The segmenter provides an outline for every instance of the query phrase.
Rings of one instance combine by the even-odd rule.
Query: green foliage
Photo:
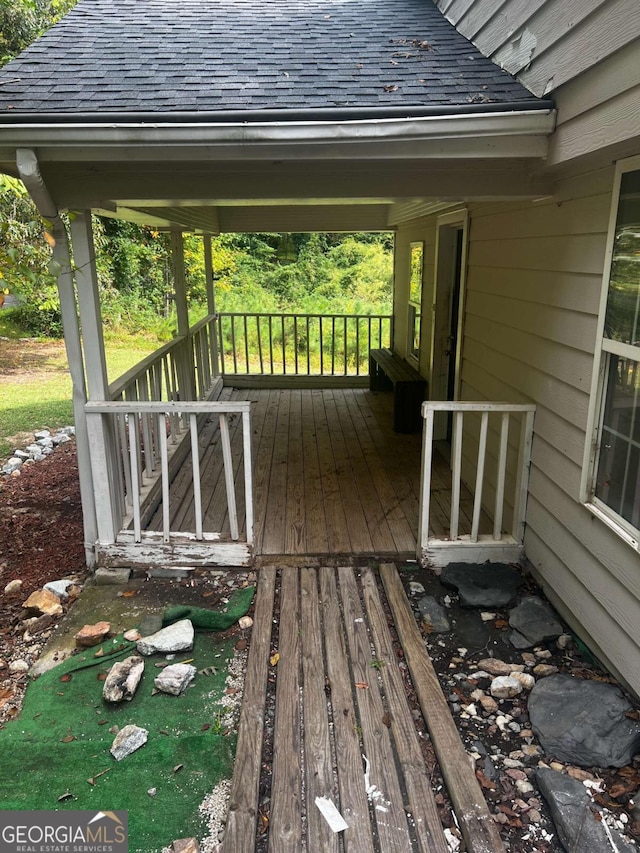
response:
[[[74,6],[77,0],[0,0],[0,65],[4,64],[19,53]]]

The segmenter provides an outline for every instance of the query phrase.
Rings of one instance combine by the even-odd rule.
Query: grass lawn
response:
[[[63,341],[20,337],[24,334],[0,311],[0,399],[0,459],[6,458],[15,448],[31,438],[34,431],[41,428],[53,428],[74,423],[71,396],[71,383]],[[159,346],[157,342],[143,338],[121,338],[105,342],[109,380],[115,379]]]

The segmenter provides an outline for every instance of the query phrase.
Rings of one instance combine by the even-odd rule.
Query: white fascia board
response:
[[[525,111],[462,114],[442,116],[336,121],[267,122],[245,123],[135,123],[66,122],[61,124],[30,122],[0,125],[0,144],[4,147],[38,147],[42,159],[71,159],[61,150],[74,148],[74,159],[95,159],[99,148],[101,159],[149,158],[149,149],[167,149],[173,147],[191,151],[191,158],[203,157],[237,156],[240,149],[253,157],[272,156],[277,149],[290,153],[303,146],[304,156],[311,158],[361,156],[360,147],[365,146],[373,156],[407,156],[403,149],[411,151],[411,156],[460,157],[542,157],[546,155],[547,139],[555,127],[555,110]],[[152,159],[157,158],[161,151],[155,150]],[[55,156],[55,149],[60,149],[61,156]],[[139,148],[138,158],[132,153]]]

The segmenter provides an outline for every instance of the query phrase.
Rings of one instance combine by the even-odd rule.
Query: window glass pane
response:
[[[620,197],[614,242],[610,282],[605,325],[605,337],[632,345],[640,345],[640,171],[633,171],[622,175]]]
[[[640,362],[610,354],[603,423],[595,495],[635,528],[640,528]]]
[[[410,249],[411,253],[410,260],[411,265],[410,272],[410,302],[420,306],[422,297],[423,271],[423,242],[411,243]]]

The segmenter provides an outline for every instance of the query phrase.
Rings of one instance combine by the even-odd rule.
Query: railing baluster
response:
[[[520,436],[520,445],[517,466],[517,479],[515,493],[513,524],[513,538],[522,545],[524,538],[525,517],[529,478],[528,475],[531,459],[533,432],[534,412],[527,411],[522,416]]]
[[[243,411],[242,416],[243,442],[243,458],[244,474],[245,496],[245,515],[246,537],[247,544],[253,545],[253,527],[254,523],[253,506],[252,456],[251,447],[251,424],[249,411]]]
[[[159,413],[157,426],[160,440],[162,491],[163,538],[163,542],[168,543],[170,540],[170,489],[169,478],[168,455],[165,414]]]
[[[372,348],[371,345],[371,334],[372,320],[371,316],[369,316],[367,325],[368,340],[367,361],[368,359],[368,355]]]
[[[287,370],[286,365],[286,352],[285,329],[285,319],[284,315],[281,315],[281,322],[282,344],[282,348],[283,370],[283,374],[286,374]]]
[[[343,332],[344,354],[344,375],[346,376],[348,372],[348,347],[347,324],[347,319],[346,315],[343,319]]]
[[[123,465],[125,484],[125,505],[133,505],[132,494],[132,489],[131,470],[130,463],[128,459],[129,453],[127,438],[126,414],[122,414],[118,419],[118,427],[120,439],[121,455]]]
[[[308,314],[306,317],[306,346],[305,344],[306,352],[307,375],[311,375],[310,360],[310,318]]]
[[[481,415],[481,426],[478,453],[476,483],[475,488],[471,540],[473,542],[477,542],[478,538],[481,511],[486,453],[488,423],[489,411],[484,411]]]
[[[459,411],[455,413],[454,424],[454,440],[452,452],[453,461],[452,468],[451,520],[450,527],[450,539],[453,541],[458,538],[460,503],[461,475],[462,445],[463,431],[463,412]]]
[[[231,315],[231,338],[233,353],[233,358],[234,374],[237,374],[237,354],[235,332],[235,315]]]
[[[320,375],[324,375],[324,350],[323,327],[323,319],[321,315],[319,318],[319,328],[320,350]]]
[[[260,369],[260,373],[263,374],[264,372],[263,356],[261,335],[260,322],[260,315],[256,314],[255,317],[256,320],[257,338],[259,354]]]
[[[244,315],[244,344],[245,354],[246,374],[250,374],[249,353],[248,328],[247,323],[247,315]]]
[[[218,317],[218,327],[219,349],[220,371],[223,376],[226,372],[225,351],[225,343],[223,333],[223,315],[219,314]]]
[[[509,425],[509,413],[503,413],[501,419],[501,429],[497,471],[496,494],[495,500],[494,521],[493,538],[496,542],[502,539],[502,527],[504,507],[504,499],[506,471]]]
[[[131,473],[134,529],[134,538],[135,542],[141,542],[141,521],[140,498],[140,489],[138,435],[138,418],[136,413],[129,413],[129,442]]]
[[[270,363],[270,373],[273,374],[274,372],[274,366],[273,343],[273,334],[272,319],[272,315],[269,315],[269,341]]]
[[[332,337],[331,362],[331,375],[335,375],[335,321],[336,319],[334,314],[332,317]]]
[[[360,375],[360,358],[361,360],[360,351],[360,318],[356,317],[355,321],[356,335],[356,375]]]
[[[219,419],[225,478],[229,518],[231,537],[234,541],[238,541],[239,535],[233,469],[227,414],[220,414]]]
[[[196,538],[198,540],[203,540],[202,500],[201,495],[200,468],[197,417],[193,412],[189,417],[190,423],[192,464],[194,497],[194,503]]]

